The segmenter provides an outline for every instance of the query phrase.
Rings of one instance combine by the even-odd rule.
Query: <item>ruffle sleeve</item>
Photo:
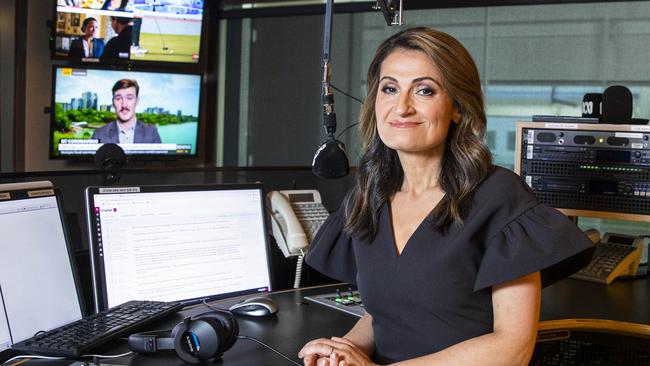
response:
[[[305,259],[307,263],[313,268],[329,277],[352,284],[356,284],[356,276],[357,270],[351,237],[344,230],[344,220],[343,207],[336,212],[331,214],[319,230],[311,243]]]
[[[479,290],[512,280],[537,271],[541,272],[542,288],[547,286],[575,272],[589,263],[596,247],[591,241],[573,222],[557,210],[543,204],[539,204],[529,209],[507,224],[487,242],[487,246],[480,264],[474,287],[474,292]]]

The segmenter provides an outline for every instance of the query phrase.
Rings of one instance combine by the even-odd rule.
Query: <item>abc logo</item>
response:
[[[602,94],[598,93],[589,93],[584,95],[582,106],[582,117],[598,118],[601,116],[602,100]]]
[[[594,108],[594,102],[592,101],[587,101],[583,102],[582,110],[582,114],[593,114]]]

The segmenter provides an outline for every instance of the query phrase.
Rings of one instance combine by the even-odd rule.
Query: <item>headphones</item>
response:
[[[159,331],[133,334],[128,337],[129,350],[144,354],[151,354],[159,350],[173,349],[178,357],[185,362],[197,364],[203,361],[219,358],[222,354],[233,346],[239,333],[238,323],[231,313],[226,311],[211,311],[191,317],[187,317],[170,331]]]

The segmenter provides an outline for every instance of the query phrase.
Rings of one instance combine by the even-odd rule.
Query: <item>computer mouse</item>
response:
[[[269,316],[275,314],[278,310],[277,304],[269,297],[259,296],[248,298],[231,306],[229,310],[234,314],[249,316]]]

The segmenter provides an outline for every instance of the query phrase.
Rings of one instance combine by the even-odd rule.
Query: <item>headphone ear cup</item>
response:
[[[239,333],[239,327],[237,321],[230,312],[222,311],[213,311],[186,318],[172,329],[171,334],[173,341],[174,349],[178,357],[185,362],[198,364],[204,361],[220,357],[222,354],[233,346]]]
[[[188,322],[185,320],[176,325],[171,331],[171,336],[172,338],[176,338],[177,334],[180,332],[184,332],[187,330]]]
[[[210,319],[204,319],[186,318],[183,322],[185,326],[178,325],[173,329],[174,337],[174,349],[178,357],[185,362],[197,364],[207,360],[218,358],[222,353],[222,346],[225,336],[225,332],[222,328],[221,324]]]
[[[220,354],[230,349],[236,341],[239,334],[239,327],[238,323],[230,311],[213,311],[211,312],[205,313],[198,316],[194,319],[201,319],[216,323],[212,324],[223,331],[223,336],[220,343]]]
[[[226,339],[224,343],[224,351],[230,349],[235,343],[239,334],[239,326],[237,321],[229,311],[221,313],[222,318],[218,318],[223,324],[226,331]]]
[[[192,318],[188,317],[179,323],[172,329],[171,334],[173,338],[174,350],[177,356],[182,360],[189,363],[197,364],[201,362],[201,359],[193,355],[194,352],[190,353],[186,348],[187,341],[184,336],[188,334],[190,330],[193,323]]]
[[[230,349],[235,343],[237,339],[237,336],[239,336],[239,325],[236,319],[231,312],[227,312],[227,318],[230,319],[231,323],[229,342],[228,341],[227,349]]]

